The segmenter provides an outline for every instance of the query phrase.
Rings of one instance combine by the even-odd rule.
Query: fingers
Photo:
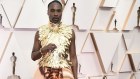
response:
[[[54,44],[51,43],[47,45],[48,52],[51,52],[56,48],[58,47]]]
[[[45,54],[48,52],[50,52],[55,51],[53,50],[57,48],[57,46],[55,44],[51,43],[47,45],[41,49],[41,52]]]
[[[54,49],[58,47],[54,44],[50,44],[47,46],[51,49]]]

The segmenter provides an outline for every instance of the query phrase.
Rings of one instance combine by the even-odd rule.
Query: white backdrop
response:
[[[81,69],[78,72],[79,78],[85,79],[89,78],[94,79],[102,79],[105,74],[108,79],[129,79],[133,72],[136,76],[136,79],[140,79],[140,57],[139,59],[140,53],[140,33],[139,29],[133,29],[137,24],[137,11],[140,4],[140,0],[84,0],[68,0],[68,1],[64,9],[62,20],[65,24],[72,25],[72,13],[71,9],[73,2],[77,8],[76,12],[75,23],[81,29],[77,31],[75,29],[76,39],[76,51],[78,58],[79,65],[81,65]],[[12,74],[12,69],[11,64],[10,57],[14,51],[17,57],[16,68],[16,75],[19,75],[23,79],[32,79],[37,67],[37,61],[31,61],[31,54],[34,38],[35,33],[38,27],[48,23],[47,8],[47,4],[52,0],[0,0],[0,14],[2,14],[2,24],[5,28],[0,28],[0,79],[5,79]],[[119,31],[117,32],[111,31],[115,26],[114,22],[115,18],[117,21],[117,27]],[[132,71],[132,66],[134,66],[135,72]],[[128,55],[129,54],[133,57],[129,59]],[[84,29],[86,31],[80,31]],[[132,61],[130,64],[130,59]],[[64,0],[59,0],[62,1]],[[113,63],[113,68],[112,66]]]

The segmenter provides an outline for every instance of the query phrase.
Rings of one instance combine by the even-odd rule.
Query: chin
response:
[[[57,24],[61,22],[58,21],[53,21],[53,23]]]

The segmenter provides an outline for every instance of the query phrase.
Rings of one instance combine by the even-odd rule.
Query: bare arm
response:
[[[74,31],[72,31],[72,35],[70,49],[70,59],[72,62],[72,71],[74,75],[74,79],[78,79],[77,76],[77,71],[78,63],[76,53],[75,40],[75,35]]]
[[[37,31],[35,35],[34,42],[34,43],[31,56],[32,60],[34,60],[34,61],[42,57],[42,55],[43,55],[49,52],[49,51],[53,51],[56,47],[56,45],[51,43],[46,46],[45,46],[42,48],[40,40],[38,39],[39,37],[39,31]]]
[[[41,54],[40,50],[41,46],[40,42],[38,38],[39,38],[39,32],[37,31],[35,35],[34,42],[34,43],[31,56],[32,60],[34,60],[34,61],[40,58],[41,58],[42,55]]]

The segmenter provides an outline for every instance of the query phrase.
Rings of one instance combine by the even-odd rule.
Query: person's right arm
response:
[[[34,61],[41,58],[42,56],[43,55],[49,52],[49,51],[53,51],[56,47],[56,45],[51,43],[46,46],[45,45],[42,49],[41,43],[39,39],[39,31],[37,31],[35,35],[34,42],[34,43],[31,56],[32,60],[34,60]]]
[[[40,56],[42,56],[40,51],[41,45],[41,43],[38,38],[39,38],[39,31],[37,31],[35,35],[34,42],[34,43],[31,56],[32,60],[34,60],[34,61],[40,58],[42,57]]]

